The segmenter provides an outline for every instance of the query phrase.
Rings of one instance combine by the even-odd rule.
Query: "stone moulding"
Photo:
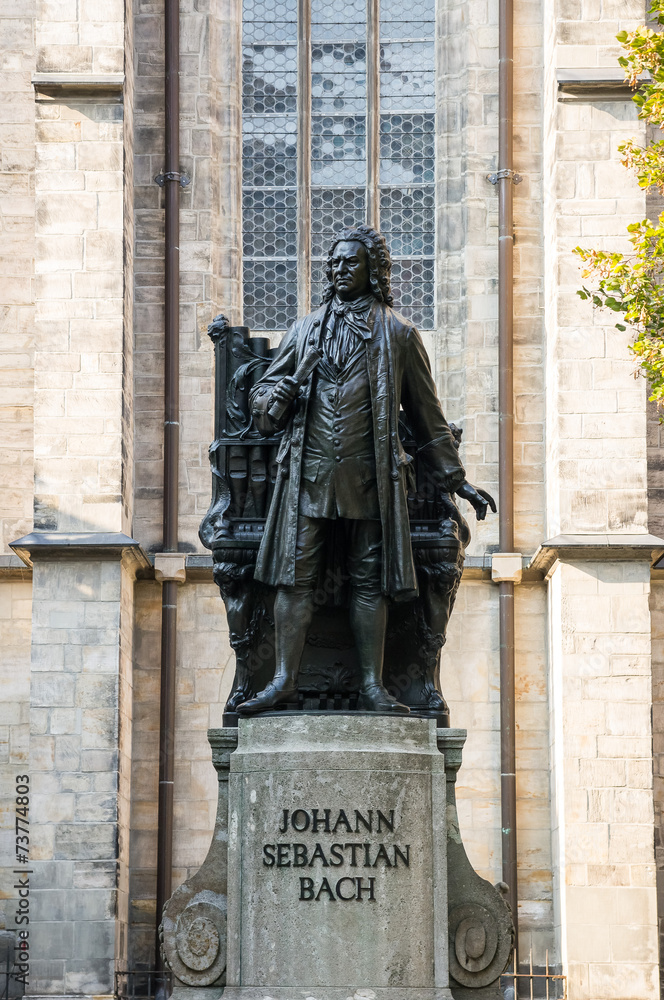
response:
[[[27,567],[31,567],[35,558],[45,558],[94,559],[106,557],[116,558],[129,557],[135,564],[137,570],[147,570],[151,568],[150,562],[138,541],[121,532],[33,532],[10,543],[10,547]]]
[[[186,583],[186,557],[184,553],[174,552],[154,553],[154,563],[155,579],[161,583],[170,580],[180,583]]]
[[[62,72],[42,72],[32,74],[31,81],[38,96],[42,94],[47,97],[70,95],[74,95],[80,98],[93,97],[107,97],[114,96],[121,99],[125,80],[124,73],[89,74]]]
[[[664,539],[647,533],[639,534],[611,534],[561,534],[541,543],[529,563],[528,569],[540,572],[546,578],[558,561],[591,560],[617,561],[648,560],[654,564],[653,569],[658,569],[658,562],[664,554]]]
[[[491,562],[491,578],[494,583],[506,582],[521,583],[523,568],[522,570],[523,559],[522,554],[518,552],[507,553],[501,552],[492,553]]]
[[[596,67],[584,68],[579,67],[565,68],[559,67],[555,73],[558,87],[558,100],[564,102],[587,101],[628,101],[632,99],[634,91],[626,80],[624,72],[621,68]],[[644,73],[639,76],[639,83],[650,82],[650,73]]]

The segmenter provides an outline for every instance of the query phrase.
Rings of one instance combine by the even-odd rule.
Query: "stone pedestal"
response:
[[[317,997],[344,998],[361,988],[421,998],[449,997],[446,941],[447,885],[445,819],[445,776],[443,759],[437,748],[435,723],[428,720],[346,715],[251,719],[241,727],[238,749],[232,757],[229,796],[229,927],[226,995],[241,997],[287,997],[316,990]]]
[[[175,997],[235,1000],[409,1000],[458,1000],[472,992],[477,999],[498,996],[497,981],[511,948],[511,919],[500,892],[473,872],[460,841],[454,801],[454,782],[465,732],[436,729],[434,720],[366,715],[282,715],[241,720],[236,751],[232,730],[210,732],[214,763],[220,775],[220,806],[211,852],[197,875],[179,888],[163,910],[163,950],[178,980]],[[448,872],[448,847],[455,858],[455,873]],[[450,979],[450,957],[462,980]],[[445,747],[449,742],[451,764],[446,770]],[[224,753],[217,751],[223,733]]]

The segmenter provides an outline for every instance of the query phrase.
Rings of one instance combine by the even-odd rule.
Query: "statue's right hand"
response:
[[[296,396],[299,390],[299,386],[296,380],[291,376],[287,376],[276,385],[271,394],[270,401],[270,407],[279,404],[284,405],[290,403]]]

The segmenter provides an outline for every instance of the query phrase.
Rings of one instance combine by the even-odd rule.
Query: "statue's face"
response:
[[[341,300],[351,300],[364,294],[370,289],[369,278],[369,263],[366,249],[359,241],[342,241],[337,244],[331,261],[332,275],[335,291]]]

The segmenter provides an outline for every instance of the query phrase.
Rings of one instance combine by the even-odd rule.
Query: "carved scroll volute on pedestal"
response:
[[[225,984],[227,936],[227,903],[228,781],[230,765],[230,755],[237,745],[237,729],[209,730],[208,736],[212,749],[212,760],[218,775],[218,804],[215,828],[211,845],[205,860],[199,871],[177,889],[165,905],[160,930],[163,957],[176,978],[176,982],[195,987],[218,986]]]
[[[461,764],[462,750],[466,737],[465,730],[439,729],[437,735],[439,748],[444,755],[447,784],[448,921],[449,963],[452,993],[456,1000],[471,1000],[473,990],[493,988],[480,996],[500,998],[499,979],[511,957],[514,941],[514,926],[511,911],[507,902],[507,886],[501,882],[494,885],[479,876],[470,864],[460,834],[455,796],[456,775]]]

